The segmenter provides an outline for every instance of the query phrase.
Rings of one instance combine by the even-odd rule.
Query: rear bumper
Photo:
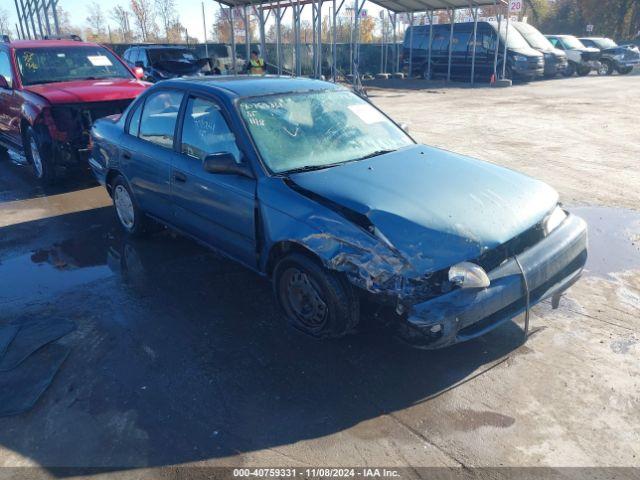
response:
[[[439,348],[481,336],[522,313],[526,308],[526,298],[523,275],[513,257],[489,273],[491,285],[484,289],[460,289],[413,306],[405,322],[401,324],[400,335],[411,343],[424,348]],[[519,255],[518,259],[523,268],[529,289],[531,306],[552,295],[561,293],[575,283],[581,274],[587,258],[587,227],[583,220],[573,215],[568,215],[564,222],[542,241]],[[431,328],[439,324],[440,330],[431,334]]]

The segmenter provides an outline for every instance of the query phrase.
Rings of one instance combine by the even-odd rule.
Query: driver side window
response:
[[[4,51],[0,51],[0,75],[4,77],[8,85],[11,89],[12,85],[13,76],[12,74],[11,63],[8,54]]]
[[[236,143],[235,136],[229,127],[218,105],[210,100],[194,97],[190,97],[185,110],[181,142],[181,153],[202,161],[208,155],[215,153],[228,152],[233,155],[237,163],[241,163],[241,155]]]

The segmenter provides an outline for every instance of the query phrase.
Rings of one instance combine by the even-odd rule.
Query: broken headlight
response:
[[[487,288],[490,284],[490,280],[484,269],[480,266],[471,262],[462,262],[450,267],[448,274],[448,278],[450,282],[462,288]]]
[[[559,206],[557,206],[543,221],[543,228],[545,236],[552,232],[556,228],[563,222],[567,215],[565,211]]]

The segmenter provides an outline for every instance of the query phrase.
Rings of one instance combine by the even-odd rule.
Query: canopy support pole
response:
[[[494,60],[493,79],[497,81],[498,75],[498,62],[500,43],[500,33],[501,29],[502,15],[498,15],[498,29],[497,29],[494,55]],[[496,7],[496,13],[497,11],[497,0],[494,3],[494,7]]]
[[[502,78],[505,79],[506,77],[507,55],[508,36],[509,30],[509,8],[508,3],[506,7],[505,8],[506,13],[507,11],[506,24],[505,37],[504,44],[503,63],[503,67]]]
[[[447,82],[451,81],[451,72],[453,41],[454,29],[455,15],[455,11],[452,7],[449,11],[450,27],[449,47],[448,50],[448,61]]]
[[[430,9],[429,14],[429,23],[430,27],[429,32],[428,57],[428,61],[427,74],[428,80],[432,80],[432,73],[431,75],[432,67],[432,54],[433,32],[433,17],[434,11]]]
[[[471,85],[473,86],[475,82],[475,74],[476,52],[477,31],[478,17],[478,8],[476,5],[475,9],[476,10],[472,9],[471,2],[470,3],[470,7],[474,19],[473,36],[472,58],[471,73]]]
[[[409,40],[410,40],[409,45],[408,73],[408,78],[411,78],[413,74],[413,50],[414,20],[414,16],[413,12],[409,14],[410,24],[409,29],[410,27]]]

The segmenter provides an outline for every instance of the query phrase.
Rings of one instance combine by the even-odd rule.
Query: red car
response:
[[[142,73],[130,69],[114,52],[102,46],[77,40],[26,40],[0,43],[0,149],[10,149],[25,157],[32,166],[35,176],[44,183],[52,183],[61,172],[85,161],[90,150],[90,131],[93,121],[101,117],[121,113],[137,95],[151,84],[139,80]]]

